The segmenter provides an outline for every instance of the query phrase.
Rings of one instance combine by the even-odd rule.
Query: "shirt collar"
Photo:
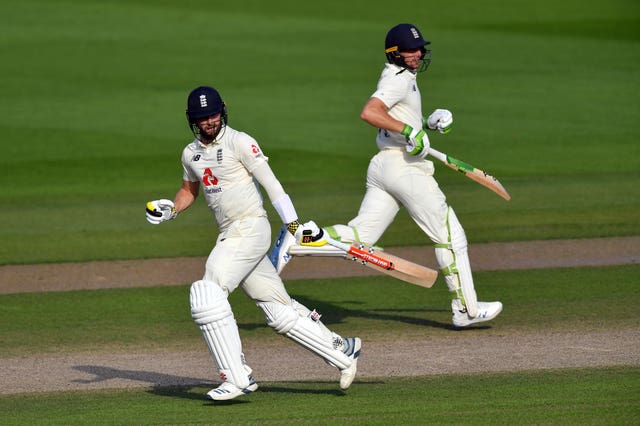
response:
[[[397,75],[400,74],[406,74],[410,76],[416,77],[416,72],[406,67],[404,67],[391,63],[385,63],[386,67],[390,69],[393,73]]]

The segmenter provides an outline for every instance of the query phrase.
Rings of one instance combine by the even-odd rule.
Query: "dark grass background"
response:
[[[640,5],[634,1],[564,2],[452,2],[406,1],[392,6],[375,1],[325,2],[321,5],[284,1],[241,1],[214,5],[188,1],[25,1],[0,4],[0,94],[0,224],[0,264],[207,254],[217,233],[202,201],[175,222],[152,228],[143,218],[143,205],[148,199],[172,198],[181,181],[180,151],[191,139],[184,116],[187,93],[197,85],[210,84],[218,87],[229,107],[230,125],[256,137],[304,220],[314,219],[322,225],[346,222],[355,215],[363,194],[367,161],[375,153],[374,130],[359,119],[358,113],[374,89],[384,61],[383,46],[385,32],[397,22],[414,21],[432,43],[433,63],[419,78],[425,114],[440,106],[454,111],[455,129],[449,136],[430,133],[433,146],[497,176],[514,197],[508,203],[479,185],[439,165],[436,176],[465,227],[470,242],[638,235],[639,169],[638,149]],[[403,212],[379,243],[386,245],[429,243]],[[274,228],[280,220],[269,206]]]

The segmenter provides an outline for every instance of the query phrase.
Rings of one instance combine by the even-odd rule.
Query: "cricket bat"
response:
[[[344,251],[352,260],[357,261],[366,266],[406,282],[427,288],[431,288],[434,284],[439,272],[399,257],[361,244],[348,244],[332,239],[325,234],[325,238],[330,245]]]
[[[458,171],[464,174],[469,178],[486,187],[493,191],[506,200],[509,201],[511,198],[507,191],[498,180],[498,179],[491,175],[464,162],[449,156],[430,147],[429,150],[429,154],[441,161],[453,170]]]

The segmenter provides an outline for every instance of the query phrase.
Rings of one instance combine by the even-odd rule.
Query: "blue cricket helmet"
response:
[[[417,71],[425,71],[431,60],[431,51],[424,48],[431,43],[424,39],[420,31],[415,25],[407,23],[402,23],[391,28],[386,35],[385,44],[385,51],[388,61],[402,67],[407,67],[403,57],[400,55],[400,51],[422,49],[421,64]]]
[[[188,97],[186,113],[190,123],[195,121],[195,119],[207,117],[221,113],[226,120],[226,110],[225,105],[218,91],[212,87],[206,86],[200,86],[191,91]]]
[[[197,120],[203,118],[219,114],[221,114],[221,119],[222,125],[220,131],[227,124],[228,118],[226,106],[219,93],[215,88],[208,86],[201,86],[192,90],[188,96],[186,114],[190,129],[197,138],[200,130],[197,124]]]

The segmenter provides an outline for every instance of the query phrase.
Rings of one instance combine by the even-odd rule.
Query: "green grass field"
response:
[[[481,375],[420,377],[364,380],[346,394],[336,390],[335,383],[317,382],[289,382],[263,383],[260,390],[246,399],[214,405],[201,399],[208,388],[200,387],[88,392],[62,392],[53,394],[17,395],[0,399],[4,425],[44,424],[86,424],[99,425],[132,424],[140,425],[153,424],[309,424],[320,425],[353,424],[357,425],[492,424],[508,425],[519,424],[591,424],[634,425],[640,418],[636,393],[640,385],[640,369],[630,368],[544,371],[513,374],[501,373]],[[483,389],[483,392],[460,391],[468,388]]]
[[[437,177],[473,242],[627,235],[637,235],[640,179],[639,131],[640,87],[636,71],[640,61],[640,5],[633,1],[563,2],[484,2],[458,1],[442,6],[435,2],[409,1],[391,9],[383,2],[324,2],[322,6],[295,2],[238,1],[231,5],[205,6],[198,2],[138,1],[75,1],[53,2],[29,0],[0,5],[3,67],[0,77],[1,190],[0,264],[197,255],[209,251],[214,234],[200,231],[210,216],[202,204],[173,224],[151,229],[141,213],[146,200],[173,196],[182,179],[178,155],[191,138],[184,116],[187,93],[198,84],[218,86],[229,107],[231,125],[256,136],[304,220],[313,219],[322,224],[344,223],[355,215],[363,194],[366,166],[375,149],[374,131],[357,117],[374,88],[385,58],[381,48],[387,28],[400,21],[419,22],[426,37],[432,41],[433,64],[419,79],[425,113],[439,106],[453,110],[456,129],[449,135],[430,134],[433,146],[499,177],[514,198],[508,203],[451,170],[438,166]],[[400,216],[381,241],[381,245],[428,244],[405,216]]]
[[[434,147],[497,176],[512,195],[511,203],[438,163],[436,177],[465,228],[470,243],[639,235],[640,181],[640,79],[640,3],[628,0],[509,2],[503,0],[442,2],[409,0],[396,5],[374,0],[308,2],[241,0],[222,4],[191,1],[110,0],[12,1],[0,3],[0,265],[207,255],[217,234],[210,214],[201,201],[177,220],[154,228],[145,221],[142,207],[149,199],[172,198],[181,181],[180,150],[192,139],[183,116],[188,92],[197,85],[208,84],[218,87],[229,107],[230,125],[257,138],[302,218],[324,225],[346,222],[355,215],[363,194],[367,163],[376,150],[373,130],[357,117],[377,81],[384,60],[383,44],[385,31],[399,22],[414,22],[432,43],[433,63],[419,79],[425,113],[440,107],[454,111],[455,129],[450,135],[429,134]],[[639,367],[622,367],[363,380],[343,396],[331,382],[261,383],[261,391],[238,403],[212,407],[201,397],[206,388],[171,388],[0,395],[1,424],[330,424],[639,424]],[[178,282],[175,287],[8,295],[0,295],[0,357],[36,356],[40,354],[174,348],[202,344],[187,310],[188,287]],[[537,330],[574,331],[638,328],[637,265],[619,267],[477,273],[477,284],[482,297],[501,299],[508,308],[489,328],[473,331],[476,336]],[[425,298],[421,289],[377,277],[365,280],[313,280],[287,283],[292,295],[324,312],[327,323],[338,331],[353,330],[369,340],[449,335],[446,291],[435,289]],[[276,339],[257,310],[238,293],[231,300],[245,339]],[[382,246],[429,244],[403,211],[380,241]],[[279,226],[277,215],[268,205],[274,233]]]

